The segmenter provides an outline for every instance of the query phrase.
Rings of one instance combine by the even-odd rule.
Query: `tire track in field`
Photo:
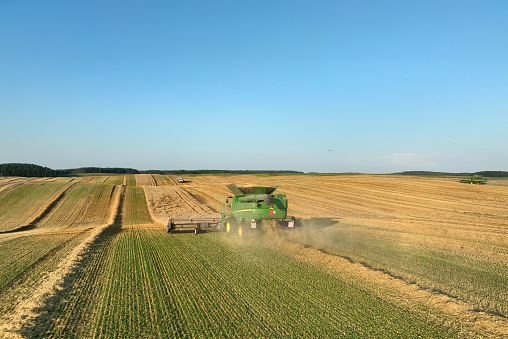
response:
[[[72,273],[74,268],[77,267],[83,256],[90,247],[108,227],[116,225],[121,221],[121,209],[123,201],[125,188],[118,184],[116,196],[110,207],[110,218],[108,223],[101,226],[93,228],[88,231],[89,235],[79,244],[57,265],[53,271],[47,272],[39,279],[36,286],[22,294],[30,296],[29,299],[19,301],[15,307],[13,312],[2,317],[2,323],[0,326],[0,333],[2,333],[4,338],[22,338],[26,337],[21,334],[23,329],[36,327],[36,319],[43,307],[50,299],[56,295],[58,290],[62,289],[61,285],[64,281],[65,277]]]
[[[168,175],[166,175],[166,176],[168,179],[170,183],[169,185],[172,186],[178,186],[179,184],[178,180],[174,177],[176,176]]]
[[[216,213],[220,213],[220,208],[221,204],[219,201],[208,194],[200,190],[198,190],[194,188],[184,188],[184,189],[192,198],[196,200],[204,206],[206,206],[212,210]]]
[[[139,186],[157,186],[157,184],[155,180],[151,174],[135,174],[136,181],[136,185]]]
[[[165,224],[170,216],[173,217],[213,217],[218,214],[210,207],[201,203],[186,190],[182,187],[168,186],[160,186],[158,187],[143,187],[145,191],[148,206],[152,219],[160,223]]]
[[[183,202],[188,206],[187,210],[191,210],[197,214],[201,216],[201,215],[205,216],[209,215],[214,214],[216,213],[209,207],[203,204],[194,198],[186,189],[182,188],[180,189],[176,188],[174,191],[178,196],[181,200]]]
[[[5,192],[5,193],[23,184],[22,182],[16,182],[12,183],[7,183],[0,187],[0,193]]]

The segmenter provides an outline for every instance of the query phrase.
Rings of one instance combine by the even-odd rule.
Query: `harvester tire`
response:
[[[228,218],[226,221],[226,233],[229,234],[234,234],[236,230],[238,225],[237,224],[236,220],[233,218]]]

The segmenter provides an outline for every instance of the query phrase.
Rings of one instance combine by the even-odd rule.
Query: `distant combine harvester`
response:
[[[461,183],[465,183],[474,184],[484,185],[487,183],[487,179],[484,178],[480,176],[473,175],[472,177],[468,179],[464,179],[460,180]]]

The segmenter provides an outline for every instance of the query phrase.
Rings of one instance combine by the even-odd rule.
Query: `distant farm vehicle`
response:
[[[460,180],[461,183],[465,183],[474,184],[484,185],[487,183],[487,179],[480,177],[482,176],[477,176],[473,175],[472,177],[468,179],[464,179]]]
[[[167,227],[167,232],[192,232],[197,233],[209,231],[223,231],[241,236],[246,232],[262,231],[266,232],[280,228],[292,229],[301,226],[302,220],[298,218],[287,216],[288,201],[285,194],[272,194],[279,186],[255,186],[239,187],[234,184],[226,185],[234,195],[227,198],[226,203],[222,205],[220,218],[170,218]]]
[[[179,177],[178,179],[177,177],[178,182],[180,183],[184,183],[184,182],[183,178]]]

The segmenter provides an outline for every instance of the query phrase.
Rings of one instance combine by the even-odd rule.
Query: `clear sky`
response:
[[[33,163],[55,169],[91,166],[148,169],[288,169],[304,171],[386,173],[410,170],[455,171],[508,170],[508,0],[338,1],[261,1],[136,1],[0,0],[0,163],[15,162]]]

